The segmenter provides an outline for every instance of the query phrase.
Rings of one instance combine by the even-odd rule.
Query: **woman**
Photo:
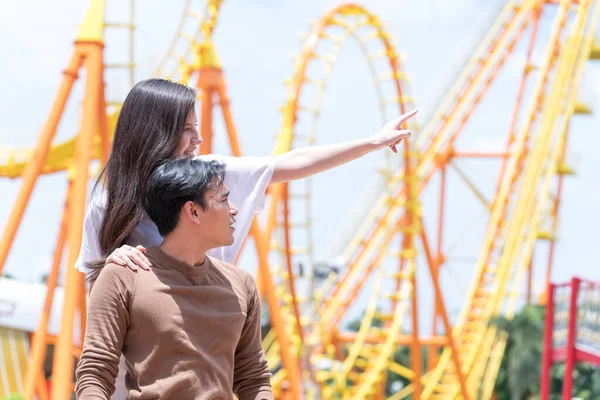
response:
[[[131,268],[149,269],[150,265],[144,254],[145,248],[158,245],[163,241],[156,227],[143,211],[141,198],[152,170],[162,160],[179,156],[195,157],[197,148],[203,142],[197,130],[198,123],[194,107],[196,94],[192,88],[162,79],[149,79],[136,84],[126,98],[119,115],[110,157],[96,184],[103,182],[106,188],[101,193],[96,190],[86,214],[80,255],[75,267],[93,281],[107,261]],[[207,254],[232,264],[249,230],[254,214],[262,208],[266,189],[269,184],[304,178],[354,160],[372,151],[389,147],[396,153],[396,145],[411,134],[400,126],[418,111],[414,110],[388,123],[376,134],[368,138],[338,144],[297,149],[277,156],[249,157],[199,156],[204,159],[216,159],[226,165],[225,185],[230,189],[230,199],[238,208],[233,245],[212,250]]]

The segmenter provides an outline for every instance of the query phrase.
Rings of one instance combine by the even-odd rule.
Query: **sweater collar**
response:
[[[210,268],[211,262],[210,258],[206,255],[203,262],[194,265],[190,265],[167,254],[158,247],[153,247],[148,250],[148,256],[155,259],[166,266],[174,269],[186,275],[193,276],[199,276],[205,273]]]

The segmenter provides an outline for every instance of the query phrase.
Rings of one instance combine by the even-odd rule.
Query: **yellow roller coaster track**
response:
[[[530,151],[525,153],[526,143],[533,133],[523,128],[510,162],[508,176],[515,174],[514,179],[506,180],[494,205],[484,248],[492,241],[496,240],[495,247],[502,250],[491,255],[492,259],[483,251],[480,255],[477,278],[460,318],[452,333],[462,341],[461,352],[464,357],[464,369],[468,371],[469,392],[472,398],[490,398],[493,384],[492,378],[496,376],[506,339],[500,336],[488,321],[505,307],[505,315],[511,316],[514,312],[516,290],[530,261],[535,241],[539,232],[541,213],[547,203],[549,187],[559,165],[559,158],[564,150],[564,143],[568,122],[574,111],[578,85],[583,67],[589,56],[598,12],[598,2],[591,11],[589,1],[582,1],[577,5],[562,1],[547,54],[547,58],[542,70],[549,67],[557,55],[555,76],[542,105],[540,124]],[[435,392],[434,398],[453,399],[459,395],[453,369],[447,366],[448,354],[443,354],[440,363],[424,392],[424,398]],[[568,13],[576,9],[577,13],[571,29],[558,55],[552,51],[564,26]],[[519,188],[514,194],[513,207],[507,212],[502,205],[510,191],[510,185],[520,177]],[[496,227],[502,220],[506,221],[499,236],[495,237]],[[533,103],[530,109],[530,121],[538,109],[538,104]],[[519,164],[523,165],[523,171],[519,171]]]

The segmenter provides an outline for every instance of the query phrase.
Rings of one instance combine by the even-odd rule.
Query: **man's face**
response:
[[[224,184],[217,189],[208,191],[205,196],[206,209],[198,207],[200,218],[200,222],[198,229],[202,231],[202,235],[205,239],[207,243],[211,243],[215,247],[230,246],[234,241],[233,231],[235,230],[233,226],[238,210],[228,199],[229,191]]]

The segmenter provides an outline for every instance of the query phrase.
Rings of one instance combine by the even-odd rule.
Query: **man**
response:
[[[155,169],[150,178],[144,202],[145,211],[157,227],[164,240],[160,246],[148,249],[147,256],[153,265],[151,273],[133,273],[111,262],[103,268],[90,294],[87,326],[83,352],[76,373],[77,381],[76,392],[79,399],[109,399],[113,392],[121,351],[125,357],[128,370],[126,380],[129,399],[149,398],[172,399],[232,399],[235,393],[239,399],[272,399],[269,370],[261,345],[260,323],[261,319],[260,301],[254,280],[248,273],[220,260],[206,256],[207,250],[232,244],[236,209],[228,200],[228,191],[223,182],[225,167],[221,163],[186,159],[167,160]]]

